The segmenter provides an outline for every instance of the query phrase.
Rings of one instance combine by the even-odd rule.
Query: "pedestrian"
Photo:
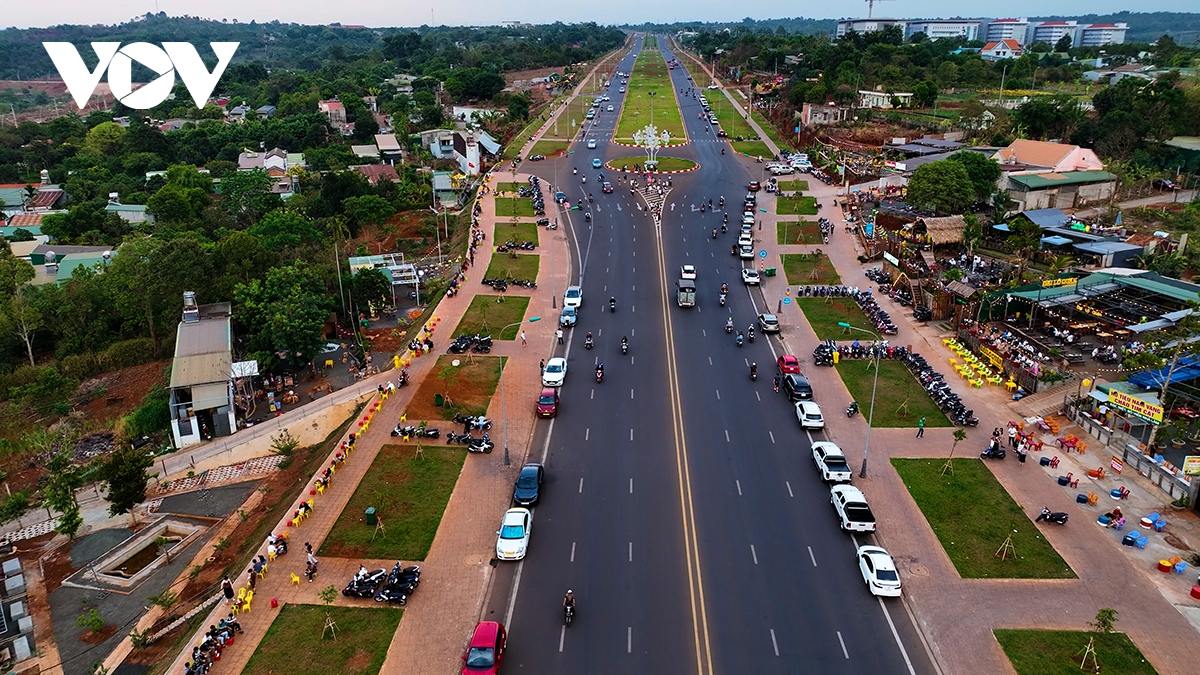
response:
[[[927,418],[923,417],[918,420],[918,430],[915,438],[922,438],[924,433],[925,423],[926,419]]]
[[[1023,440],[1019,445],[1017,449],[1018,460],[1020,464],[1024,464],[1026,461],[1027,451],[1026,444]]]
[[[540,371],[543,375],[545,371],[545,361],[543,358],[540,362],[539,366],[540,370]]]
[[[780,377],[778,374],[773,377],[773,388],[775,393],[778,393],[780,388]]]
[[[558,344],[560,345],[564,344],[564,339],[563,341],[564,335],[563,331],[561,328],[556,331],[556,336]]]
[[[522,331],[520,336],[522,344],[522,346],[526,346],[527,344],[526,334],[525,331]]]
[[[1016,427],[1009,425],[1007,434],[1008,432],[1009,443],[1011,447],[1015,449],[1017,447],[1016,438]]]
[[[256,578],[255,572],[253,568],[249,568],[247,572],[248,578],[248,584],[251,591],[255,590]]]
[[[227,575],[222,582],[222,590],[224,594],[226,603],[232,601],[235,595],[232,583]]]

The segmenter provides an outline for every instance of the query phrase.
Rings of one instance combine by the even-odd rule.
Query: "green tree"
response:
[[[71,465],[71,454],[69,450],[63,449],[54,453],[46,464],[48,481],[43,488],[43,495],[45,503],[49,508],[61,514],[56,530],[73,539],[83,521],[75,492],[82,484],[82,477],[78,468]]]
[[[322,332],[331,308],[324,286],[315,273],[301,260],[269,271],[265,279],[254,279],[235,288],[235,298],[241,307],[240,316],[249,329],[251,348],[261,355],[260,362],[270,362],[274,357],[305,365],[318,353],[323,343]]]
[[[938,95],[937,85],[933,81],[926,80],[917,84],[913,90],[913,98],[918,108],[930,108],[934,106]]]
[[[974,189],[970,177],[962,163],[948,160],[940,160],[921,165],[914,172],[907,185],[907,201],[923,209],[928,209],[940,214],[959,213],[972,203],[974,198]]]
[[[963,165],[972,184],[976,201],[984,202],[997,188],[997,182],[1001,176],[1001,170],[998,162],[987,157],[981,153],[972,151],[962,151],[954,154],[946,159],[957,162]]]
[[[1072,36],[1069,34],[1065,34],[1057,40],[1054,46],[1054,51],[1062,53],[1068,52],[1071,49],[1073,42]]]
[[[145,500],[149,476],[146,470],[153,465],[153,460],[144,450],[134,448],[130,445],[123,445],[111,453],[101,465],[98,476],[107,484],[109,512],[112,517],[129,512],[136,525],[136,517],[133,511],[135,506]]]
[[[184,164],[176,164],[168,167],[166,180],[168,185],[176,185],[183,188],[195,188],[203,190],[207,194],[213,191],[213,183],[210,174],[201,173],[194,165]]]
[[[93,154],[106,157],[114,157],[119,155],[124,145],[128,130],[115,122],[109,121],[97,125],[88,131],[84,144],[84,150]]]
[[[974,256],[974,246],[981,240],[983,232],[982,226],[978,218],[975,214],[964,214],[964,229],[963,234],[964,242],[968,248],[968,256]]]
[[[255,169],[250,171],[240,171],[226,175],[222,180],[222,203],[231,215],[244,225],[256,222],[261,216],[281,203],[281,197],[272,193],[272,180],[266,172],[260,169]]]
[[[392,284],[382,270],[371,268],[364,268],[355,273],[350,283],[351,293],[361,310],[369,303],[373,303],[377,306],[391,298]]]
[[[397,211],[393,204],[379,196],[372,194],[362,195],[363,196],[345,198],[342,203],[343,210],[351,222],[360,228],[365,225],[382,223]]]
[[[211,279],[211,266],[206,249],[193,237],[177,237],[166,241],[153,237],[131,239],[122,245],[101,278],[112,302],[123,317],[133,324],[143,324],[154,346],[156,356],[161,346],[164,326],[168,329],[176,325],[181,305],[182,293],[188,289],[203,293]]]
[[[6,298],[16,293],[17,289],[34,279],[36,272],[32,265],[27,261],[14,255],[7,242],[0,242],[0,299]]]
[[[261,245],[271,251],[279,252],[291,248],[298,248],[304,244],[320,240],[322,235],[310,220],[289,209],[281,209],[269,212],[249,228],[248,233],[261,240]]]
[[[186,226],[197,222],[203,210],[211,204],[212,200],[203,189],[195,187],[187,187],[177,184],[168,183],[147,200],[147,209],[160,224]]]
[[[9,298],[6,306],[0,308],[0,330],[13,334],[22,342],[27,354],[30,366],[36,367],[33,346],[33,335],[45,324],[41,313],[34,304],[29,301],[27,294],[18,292],[14,294]]]

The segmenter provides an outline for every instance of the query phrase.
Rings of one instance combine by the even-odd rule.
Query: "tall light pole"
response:
[[[880,366],[878,352],[875,356],[876,363],[875,368],[876,372],[874,378],[870,407],[868,414],[868,427],[864,449],[863,459],[859,475],[862,479],[867,477],[867,464],[876,391],[877,387],[879,370]],[[855,327],[845,322],[838,322],[838,326],[854,331],[863,332],[875,338],[878,342],[882,342],[882,337],[877,333],[864,329]]]
[[[503,456],[504,467],[511,465],[509,452],[507,430],[507,422],[505,398],[505,387],[503,377],[502,368],[501,371],[500,381],[502,400]],[[533,323],[541,320],[541,316],[535,316],[528,319],[509,324],[500,329],[500,335],[508,328],[521,325],[526,322]]]

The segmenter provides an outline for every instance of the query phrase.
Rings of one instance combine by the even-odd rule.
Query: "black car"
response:
[[[529,161],[540,161],[545,159],[545,156],[540,154],[536,154],[528,157]]]
[[[813,400],[813,390],[807,378],[801,374],[791,373],[787,373],[783,375],[783,389],[790,401],[805,400]]]
[[[514,489],[513,500],[517,505],[530,506],[537,504],[540,498],[540,487],[544,479],[544,467],[539,463],[528,463],[523,466],[520,472]]]
[[[602,192],[607,193],[611,193],[614,191],[613,187],[610,182],[605,181],[602,185]]]

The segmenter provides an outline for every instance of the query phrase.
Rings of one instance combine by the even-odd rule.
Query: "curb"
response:
[[[680,174],[689,173],[700,169],[702,165],[696,161],[694,167],[682,170],[662,171],[645,171],[623,170],[613,166],[606,162],[604,166],[618,173],[639,175],[646,174],[663,175]]]

